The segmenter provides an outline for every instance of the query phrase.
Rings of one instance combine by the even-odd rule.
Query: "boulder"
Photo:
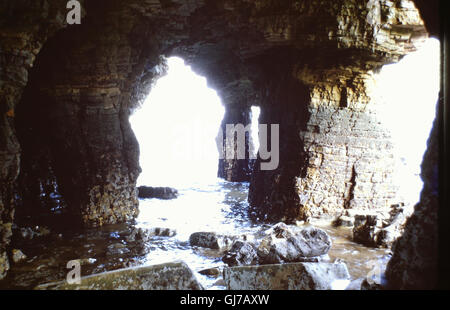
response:
[[[191,234],[189,240],[191,246],[196,246],[200,247],[221,250],[226,250],[230,248],[235,240],[237,240],[241,237],[237,236],[231,236],[219,235],[213,232],[196,232]]]
[[[152,198],[163,199],[167,200],[177,198],[178,196],[178,192],[176,189],[168,187],[155,187],[141,186],[139,187],[138,188],[138,197],[141,198]]]
[[[229,266],[255,265],[258,263],[258,256],[256,248],[254,245],[248,242],[238,240],[234,242],[230,250],[226,252],[225,256],[221,260]]]
[[[156,236],[167,237],[171,237],[176,235],[176,230],[171,229],[169,228],[165,228],[157,227],[148,229],[139,227],[140,228],[134,228],[131,232],[125,239],[129,242],[133,242],[137,241],[148,242],[152,237]]]
[[[334,263],[294,263],[253,266],[224,267],[224,279],[227,289],[232,290],[328,290],[338,288],[344,288],[350,281],[350,276],[348,272],[347,267],[344,262]]]
[[[23,239],[26,239],[31,240],[35,238],[39,238],[48,236],[51,232],[49,228],[44,226],[37,226],[33,227],[25,227],[17,228],[19,233],[18,236]]]
[[[410,207],[403,204],[396,204],[391,206],[391,210],[389,214],[359,214],[355,215],[355,221],[353,231],[353,240],[364,245],[374,247],[383,247],[387,248],[391,247],[395,240],[402,235],[402,234],[406,221],[412,212]]]
[[[14,263],[18,263],[25,260],[27,257],[21,250],[17,249],[13,249],[11,252],[11,258]]]
[[[313,227],[307,227],[301,230],[296,227],[290,227],[280,222],[267,231],[267,235],[260,243],[257,249],[260,264],[273,264],[291,262],[300,262],[309,261],[313,258],[327,254],[332,244],[331,239],[325,231],[321,229]]]
[[[35,288],[42,290],[199,290],[203,289],[191,270],[184,262],[173,262],[149,266],[122,269],[84,277],[81,278],[81,284],[69,284],[65,281],[40,285]]]
[[[111,244],[108,247],[107,245],[106,255],[110,256],[114,256],[127,254],[130,253],[130,249],[124,244],[119,242]]]
[[[354,225],[354,218],[349,216],[341,215],[333,222],[334,225],[338,227],[353,227]]]
[[[364,279],[361,283],[360,291],[361,290],[382,290],[384,289],[382,285],[379,283],[375,282],[371,282],[366,279]]]
[[[201,270],[200,269],[199,273],[206,276],[216,278],[220,276],[221,272],[220,268],[209,268]]]
[[[377,247],[379,243],[378,238],[379,233],[382,227],[382,223],[377,215],[356,215],[354,224],[353,233],[353,240],[356,242],[366,245],[366,246]]]

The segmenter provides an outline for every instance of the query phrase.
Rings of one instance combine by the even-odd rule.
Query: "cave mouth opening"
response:
[[[216,140],[225,111],[220,98],[215,91],[207,86],[207,80],[193,72],[189,66],[185,65],[184,60],[178,57],[169,57],[167,61],[168,69],[167,74],[158,80],[142,106],[130,116],[130,123],[139,143],[140,151],[140,164],[142,171],[137,181],[137,185],[154,186],[166,186],[178,188],[184,188],[196,185],[209,184],[217,181],[217,171],[219,152],[217,147]]]
[[[427,143],[435,118],[440,86],[440,41],[429,37],[417,51],[406,55],[399,63],[383,66],[376,78],[376,93],[378,97],[378,112],[382,123],[389,130],[393,144],[393,148],[395,159],[395,183],[398,188],[398,196],[403,202],[412,207],[419,201],[423,186],[423,182],[420,175],[424,154],[427,148]]]

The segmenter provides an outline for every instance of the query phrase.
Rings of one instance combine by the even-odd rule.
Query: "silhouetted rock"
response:
[[[189,240],[191,246],[196,246],[206,248],[221,250],[225,250],[231,247],[234,241],[244,237],[238,236],[232,236],[220,235],[213,232],[196,232],[191,234]]]
[[[178,197],[178,192],[176,189],[168,187],[155,187],[142,186],[138,187],[138,197],[141,198],[151,198],[164,199],[168,200],[169,199],[173,199]]]

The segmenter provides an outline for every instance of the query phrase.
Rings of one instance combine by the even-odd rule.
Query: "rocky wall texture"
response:
[[[130,114],[148,92],[154,78],[165,71],[158,56],[153,57],[153,46],[133,37],[140,20],[129,11],[120,12],[111,9],[107,10],[93,5],[86,8],[95,18],[86,17],[84,24],[74,26],[52,39],[41,53],[31,77],[33,82],[26,90],[17,118],[18,136],[27,152],[23,156],[21,184],[37,187],[45,181],[45,170],[54,171],[56,182],[69,212],[73,217],[68,219],[73,223],[81,222],[89,226],[97,226],[134,220],[138,213],[136,180],[140,172],[139,161],[139,147],[128,120]],[[33,194],[27,187],[21,186],[22,198]],[[133,47],[140,41],[139,49]]]
[[[65,1],[0,1],[0,114],[0,228],[0,280],[9,268],[6,248],[12,234],[11,229],[15,211],[14,200],[14,184],[19,173],[21,149],[16,134],[14,125],[15,111],[17,104],[28,81],[28,73],[34,62],[36,56],[48,38],[58,30],[64,27],[64,16],[61,9],[65,7]]]
[[[337,96],[339,100],[330,106],[311,107],[309,111],[310,115],[307,125],[307,129],[301,133],[308,156],[308,161],[305,176],[297,178],[297,186],[303,213],[307,216],[319,216],[323,214],[336,215],[344,209],[355,209],[364,210],[383,209],[388,210],[391,205],[396,202],[396,186],[393,182],[393,176],[395,167],[393,148],[389,133],[383,126],[375,112],[367,111],[361,111],[343,106],[342,92]]]
[[[291,222],[301,217],[299,206],[299,195],[295,188],[296,178],[303,175],[307,158],[305,153],[304,142],[299,135],[300,130],[305,130],[306,123],[309,117],[308,106],[310,102],[309,89],[289,72],[288,68],[292,66],[292,62],[296,60],[298,56],[294,50],[277,50],[267,56],[262,56],[255,61],[266,64],[259,74],[259,78],[255,83],[260,91],[261,113],[259,123],[268,125],[267,134],[267,145],[270,150],[272,146],[279,148],[279,158],[275,169],[262,170],[261,162],[269,162],[273,159],[262,160],[259,152],[256,160],[249,190],[249,203],[252,208],[253,215],[260,220],[271,221],[280,221]],[[272,137],[272,124],[279,125],[279,134]],[[277,63],[271,63],[270,59],[280,59]],[[277,141],[272,141],[274,137]]]

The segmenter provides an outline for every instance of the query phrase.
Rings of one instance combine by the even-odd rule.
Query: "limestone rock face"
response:
[[[83,277],[81,279],[81,284],[70,284],[66,282],[52,283],[41,285],[35,288],[41,290],[199,290],[203,289],[200,283],[198,282],[193,273],[185,263],[181,262],[175,262],[164,264],[124,269]]]
[[[280,264],[257,266],[250,266],[228,267],[224,268],[224,278],[227,288],[231,290],[327,290],[334,289],[336,281],[349,281],[350,276],[345,263],[290,263],[288,264]]]

